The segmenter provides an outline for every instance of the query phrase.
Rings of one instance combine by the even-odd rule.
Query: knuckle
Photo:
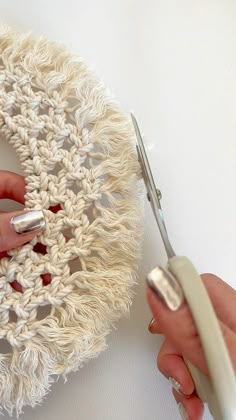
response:
[[[186,320],[186,322],[182,331],[183,333],[183,338],[188,341],[192,341],[196,339],[198,337],[198,333],[196,329],[195,325],[192,319],[193,318],[188,317]]]
[[[219,279],[215,274],[211,273],[205,273],[201,274],[201,277],[204,283],[206,283]]]
[[[181,336],[181,340],[186,340],[190,341],[194,339],[198,336],[197,330],[191,314],[189,309],[187,305],[185,305],[183,309],[182,307],[181,313],[181,317],[180,315],[176,321],[175,326],[172,330],[173,335],[173,339],[179,339],[178,335],[176,335],[176,331],[180,331],[179,332]]]

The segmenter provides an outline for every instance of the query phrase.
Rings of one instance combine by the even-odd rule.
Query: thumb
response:
[[[181,354],[205,374],[208,375],[208,370],[203,351],[193,318],[187,304],[183,303],[180,309],[175,312],[170,311],[151,289],[148,289],[147,294],[147,298],[154,317],[161,331],[170,342],[174,344],[180,354]],[[223,336],[231,358],[234,368],[236,368],[236,334],[227,324],[222,321],[219,321]],[[234,295],[235,302],[236,304],[236,299]],[[224,299],[224,295],[221,297]]]
[[[6,251],[20,246],[31,240],[34,236],[42,231],[45,227],[45,220],[44,215],[42,210],[34,210],[25,212],[0,213],[0,252]]]

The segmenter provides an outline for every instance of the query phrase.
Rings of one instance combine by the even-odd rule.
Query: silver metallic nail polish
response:
[[[181,403],[178,403],[178,406],[179,412],[181,416],[182,420],[188,420],[188,415],[185,409]]]
[[[168,379],[173,389],[174,388],[179,394],[183,395],[182,390],[182,388],[178,381],[174,380],[176,379],[172,377],[169,377]]]
[[[42,210],[34,210],[23,214],[13,217],[10,222],[15,232],[19,234],[25,234],[38,231],[44,229],[46,224],[43,212]]]
[[[175,311],[179,309],[184,301],[184,297],[183,292],[178,282],[172,274],[166,270],[158,266],[148,274],[147,278],[147,282],[149,286],[154,292],[158,297],[162,299],[170,310]]]

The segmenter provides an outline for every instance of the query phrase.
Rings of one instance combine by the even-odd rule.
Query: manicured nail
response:
[[[43,212],[42,210],[34,210],[23,214],[13,217],[10,222],[15,232],[19,234],[25,234],[38,231],[44,229],[46,224]]]
[[[173,275],[169,272],[158,266],[148,274],[147,278],[147,282],[150,288],[153,290],[157,297],[162,299],[170,310],[174,311],[178,310],[181,306],[183,302],[184,298],[183,292],[179,284]]]
[[[181,403],[178,403],[178,407],[179,411],[180,414],[182,419],[184,420],[188,420],[188,415],[184,407]]]
[[[155,321],[155,320],[156,319],[152,318],[148,326],[148,329],[150,333],[153,333],[153,329],[152,329],[154,325]]]
[[[182,388],[180,384],[172,377],[169,377],[168,379],[173,389],[174,388],[179,394],[183,395]]]

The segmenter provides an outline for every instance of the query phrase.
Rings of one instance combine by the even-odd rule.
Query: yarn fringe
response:
[[[75,371],[90,359],[95,357],[106,348],[106,336],[119,318],[128,314],[133,295],[132,287],[137,279],[137,274],[142,238],[142,188],[139,181],[141,176],[136,154],[134,134],[130,121],[120,110],[114,99],[78,57],[73,57],[65,49],[42,38],[35,40],[30,34],[22,35],[13,32],[7,28],[1,28],[0,33],[0,132],[13,146],[20,160],[26,181],[27,189],[25,200],[27,209],[44,207],[48,226],[53,226],[55,216],[48,210],[49,206],[60,202],[60,194],[59,187],[49,193],[47,189],[47,179],[39,175],[56,164],[57,156],[56,150],[47,150],[47,159],[35,162],[30,154],[34,154],[36,147],[34,136],[40,128],[32,125],[30,145],[24,142],[16,125],[6,98],[6,94],[1,89],[3,71],[14,78],[20,72],[30,83],[35,94],[30,96],[32,110],[37,104],[37,92],[44,91],[53,104],[54,99],[67,112],[68,124],[82,132],[82,140],[78,138],[78,149],[81,157],[88,155],[91,166],[91,176],[100,182],[98,192],[91,191],[94,202],[96,216],[91,224],[82,219],[81,241],[90,241],[88,246],[89,252],[77,250],[81,263],[81,271],[70,274],[67,263],[69,252],[77,252],[76,243],[74,247],[67,248],[60,254],[61,264],[65,266],[60,284],[60,273],[48,288],[48,301],[52,308],[51,312],[46,318],[39,320],[31,314],[38,308],[37,299],[31,296],[31,310],[26,330],[22,329],[17,336],[18,323],[7,326],[13,349],[12,354],[1,354],[0,359],[0,405],[11,415],[19,415],[25,405],[34,406],[42,401],[58,375],[66,376],[70,371]],[[11,252],[15,259],[24,265],[24,259],[32,260],[32,248],[36,240],[20,249]],[[40,242],[44,243],[48,248],[57,241],[56,235],[51,239],[49,229],[40,236]],[[34,284],[34,268],[31,269],[27,278],[22,278],[22,282],[27,286]],[[8,266],[6,261],[0,261],[0,282],[2,282]],[[71,192],[68,198],[72,209],[78,203],[78,197]],[[57,142],[58,148],[64,143],[58,135]],[[36,193],[38,188],[46,191],[45,195]],[[70,157],[65,153],[65,160],[68,156],[68,169]],[[81,171],[81,159],[77,165]],[[39,280],[37,279],[38,290],[40,294]],[[64,211],[68,210],[64,202]],[[64,254],[67,259],[63,263]],[[60,106],[57,110],[60,116]]]

